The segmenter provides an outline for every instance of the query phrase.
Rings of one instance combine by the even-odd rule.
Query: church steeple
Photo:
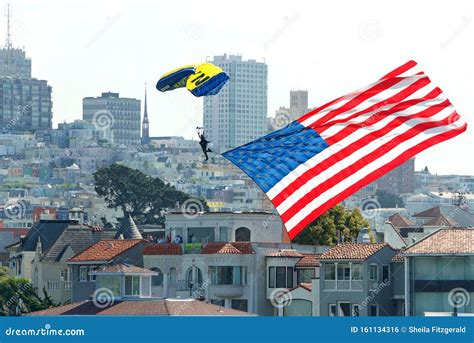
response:
[[[147,108],[147,95],[146,82],[145,84],[145,89],[144,108],[144,114],[142,124],[142,145],[148,144],[149,142],[149,124]]]

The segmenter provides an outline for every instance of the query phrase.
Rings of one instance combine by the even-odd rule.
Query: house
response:
[[[474,228],[442,228],[420,240],[407,248],[402,254],[405,259],[405,291],[406,297],[405,301],[406,315],[411,316],[428,315],[433,313],[450,315],[454,313],[461,314],[474,313],[474,262]]]
[[[30,315],[36,316],[45,315],[140,315],[175,316],[234,316],[251,315],[244,312],[225,308],[193,299],[172,299],[152,298],[151,293],[152,278],[160,275],[156,272],[127,264],[108,265],[89,273],[95,277],[95,288],[92,299],[32,313]]]
[[[143,259],[144,267],[157,272],[163,276],[155,278],[152,282],[152,295],[156,297],[172,298],[176,297],[185,298],[201,298],[213,304],[268,316],[275,315],[276,310],[273,304],[272,292],[275,287],[269,288],[268,279],[268,272],[273,273],[280,287],[281,268],[288,268],[289,282],[283,287],[292,288],[297,285],[298,280],[311,282],[311,278],[318,275],[315,249],[323,251],[324,247],[300,246],[296,244],[292,245],[305,253],[299,253],[298,257],[288,262],[281,259],[268,258],[269,254],[274,254],[281,250],[288,251],[291,245],[286,244],[242,242],[210,242],[201,246],[197,242],[199,249],[185,248],[185,244],[164,243],[150,244],[145,247]]]
[[[393,289],[391,267],[391,260],[398,252],[386,243],[342,243],[333,247],[319,257],[321,271],[319,283],[319,289],[312,289],[314,301],[319,302],[316,306],[321,316],[389,316],[395,314],[392,299]]]
[[[315,303],[312,298],[312,282],[319,282],[320,272],[320,260],[321,253],[302,253],[294,249],[281,249],[266,255],[267,277],[267,288],[266,297],[271,302],[274,307],[274,315],[283,316],[312,316],[317,310],[313,312],[313,307]]]
[[[109,239],[99,241],[88,248],[73,256],[67,260],[67,264],[71,268],[72,290],[72,301],[75,302],[90,299],[95,289],[95,280],[96,276],[93,272],[107,265],[121,263],[126,263],[137,266],[143,266],[143,250],[146,242],[141,239]]]

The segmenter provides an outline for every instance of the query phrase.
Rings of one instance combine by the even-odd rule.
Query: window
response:
[[[329,311],[328,313],[330,317],[332,317],[337,316],[336,309],[336,304],[329,304]]]
[[[335,268],[335,264],[327,264],[324,266],[325,274],[325,280],[334,280],[336,279]]]
[[[352,316],[358,316],[356,317],[360,316],[360,305],[356,304],[353,304],[352,307]]]
[[[298,268],[297,271],[297,280],[298,284],[303,283],[310,283],[313,278],[315,278],[315,270],[312,268],[303,268],[305,269]]]
[[[378,266],[376,265],[370,265],[369,270],[369,279],[372,280],[378,280]]]
[[[378,305],[370,305],[369,314],[369,316],[378,316],[379,308],[378,310]]]
[[[287,277],[286,288],[292,288],[293,286],[293,276],[294,272],[293,267],[288,267],[287,270]]]
[[[338,316],[351,316],[351,306],[350,302],[339,302],[338,305]]]
[[[112,291],[113,295],[118,296],[120,296],[121,292],[121,278],[120,276],[108,275],[99,275],[97,278],[98,288],[106,288]]]
[[[140,277],[138,276],[134,276],[126,275],[125,278],[125,295],[132,296],[136,296],[140,294],[139,288],[140,282]]]
[[[382,268],[382,281],[385,283],[390,283],[390,266],[388,265],[383,265]]]
[[[245,227],[241,227],[235,230],[235,241],[238,242],[250,242],[251,240],[251,230]]]
[[[286,286],[286,267],[276,267],[276,287],[279,288],[285,288]]]
[[[214,285],[243,285],[247,284],[247,270],[245,267],[235,266],[213,266],[209,268],[211,279],[211,283]]]
[[[152,286],[162,286],[163,282],[163,274],[159,268],[152,268],[151,270],[156,272],[159,274],[157,275],[152,276]]]
[[[79,271],[79,281],[81,282],[85,282],[87,281],[88,271],[88,266],[80,266]]]
[[[362,265],[357,263],[353,263],[352,266],[352,280],[362,280]]]
[[[219,234],[220,242],[228,242],[228,227],[220,227],[219,230]]]
[[[248,307],[248,301],[245,299],[232,299],[231,302],[231,308],[237,310],[243,311],[246,312]]]
[[[337,268],[337,276],[338,280],[350,280],[350,265],[345,263],[338,263]]]
[[[271,288],[275,288],[275,267],[269,267],[268,272],[268,287]]]
[[[95,281],[96,276],[95,275],[91,275],[90,273],[96,270],[97,270],[98,267],[96,266],[90,266],[89,268],[89,272],[88,277],[89,275],[89,281]]]
[[[190,267],[187,272],[186,275],[186,283],[189,288],[193,287],[191,286],[201,285],[203,281],[202,273],[200,269],[197,267]],[[193,269],[195,269],[195,273],[193,273]]]
[[[223,307],[225,306],[225,299],[211,299],[211,304]]]

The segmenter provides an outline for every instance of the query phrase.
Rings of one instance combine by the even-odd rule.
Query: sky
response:
[[[337,1],[271,1],[265,0],[201,1],[122,1],[90,0],[74,1],[11,1],[13,46],[25,47],[27,56],[32,58],[33,77],[47,80],[53,88],[53,124],[82,118],[82,98],[108,91],[119,92],[121,96],[143,99],[145,82],[148,90],[148,109],[150,120],[150,136],[179,135],[190,138],[195,136],[195,127],[202,123],[202,99],[191,96],[186,90],[164,93],[156,92],[155,83],[162,74],[181,65],[198,62],[226,53],[242,55],[244,59],[256,59],[268,63],[268,116],[272,116],[279,106],[288,106],[290,89],[308,89],[310,107],[316,107],[368,84],[410,59],[416,60],[432,81],[442,89],[469,125],[467,132],[451,140],[430,148],[416,157],[416,170],[428,165],[431,172],[441,174],[474,174],[474,104],[473,1]],[[2,16],[1,37],[5,37],[7,19]]]

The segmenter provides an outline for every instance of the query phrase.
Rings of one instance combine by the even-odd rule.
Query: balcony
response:
[[[243,296],[244,292],[244,286],[240,285],[212,285],[211,287],[211,291],[214,295],[215,296],[219,298],[235,298]]]

